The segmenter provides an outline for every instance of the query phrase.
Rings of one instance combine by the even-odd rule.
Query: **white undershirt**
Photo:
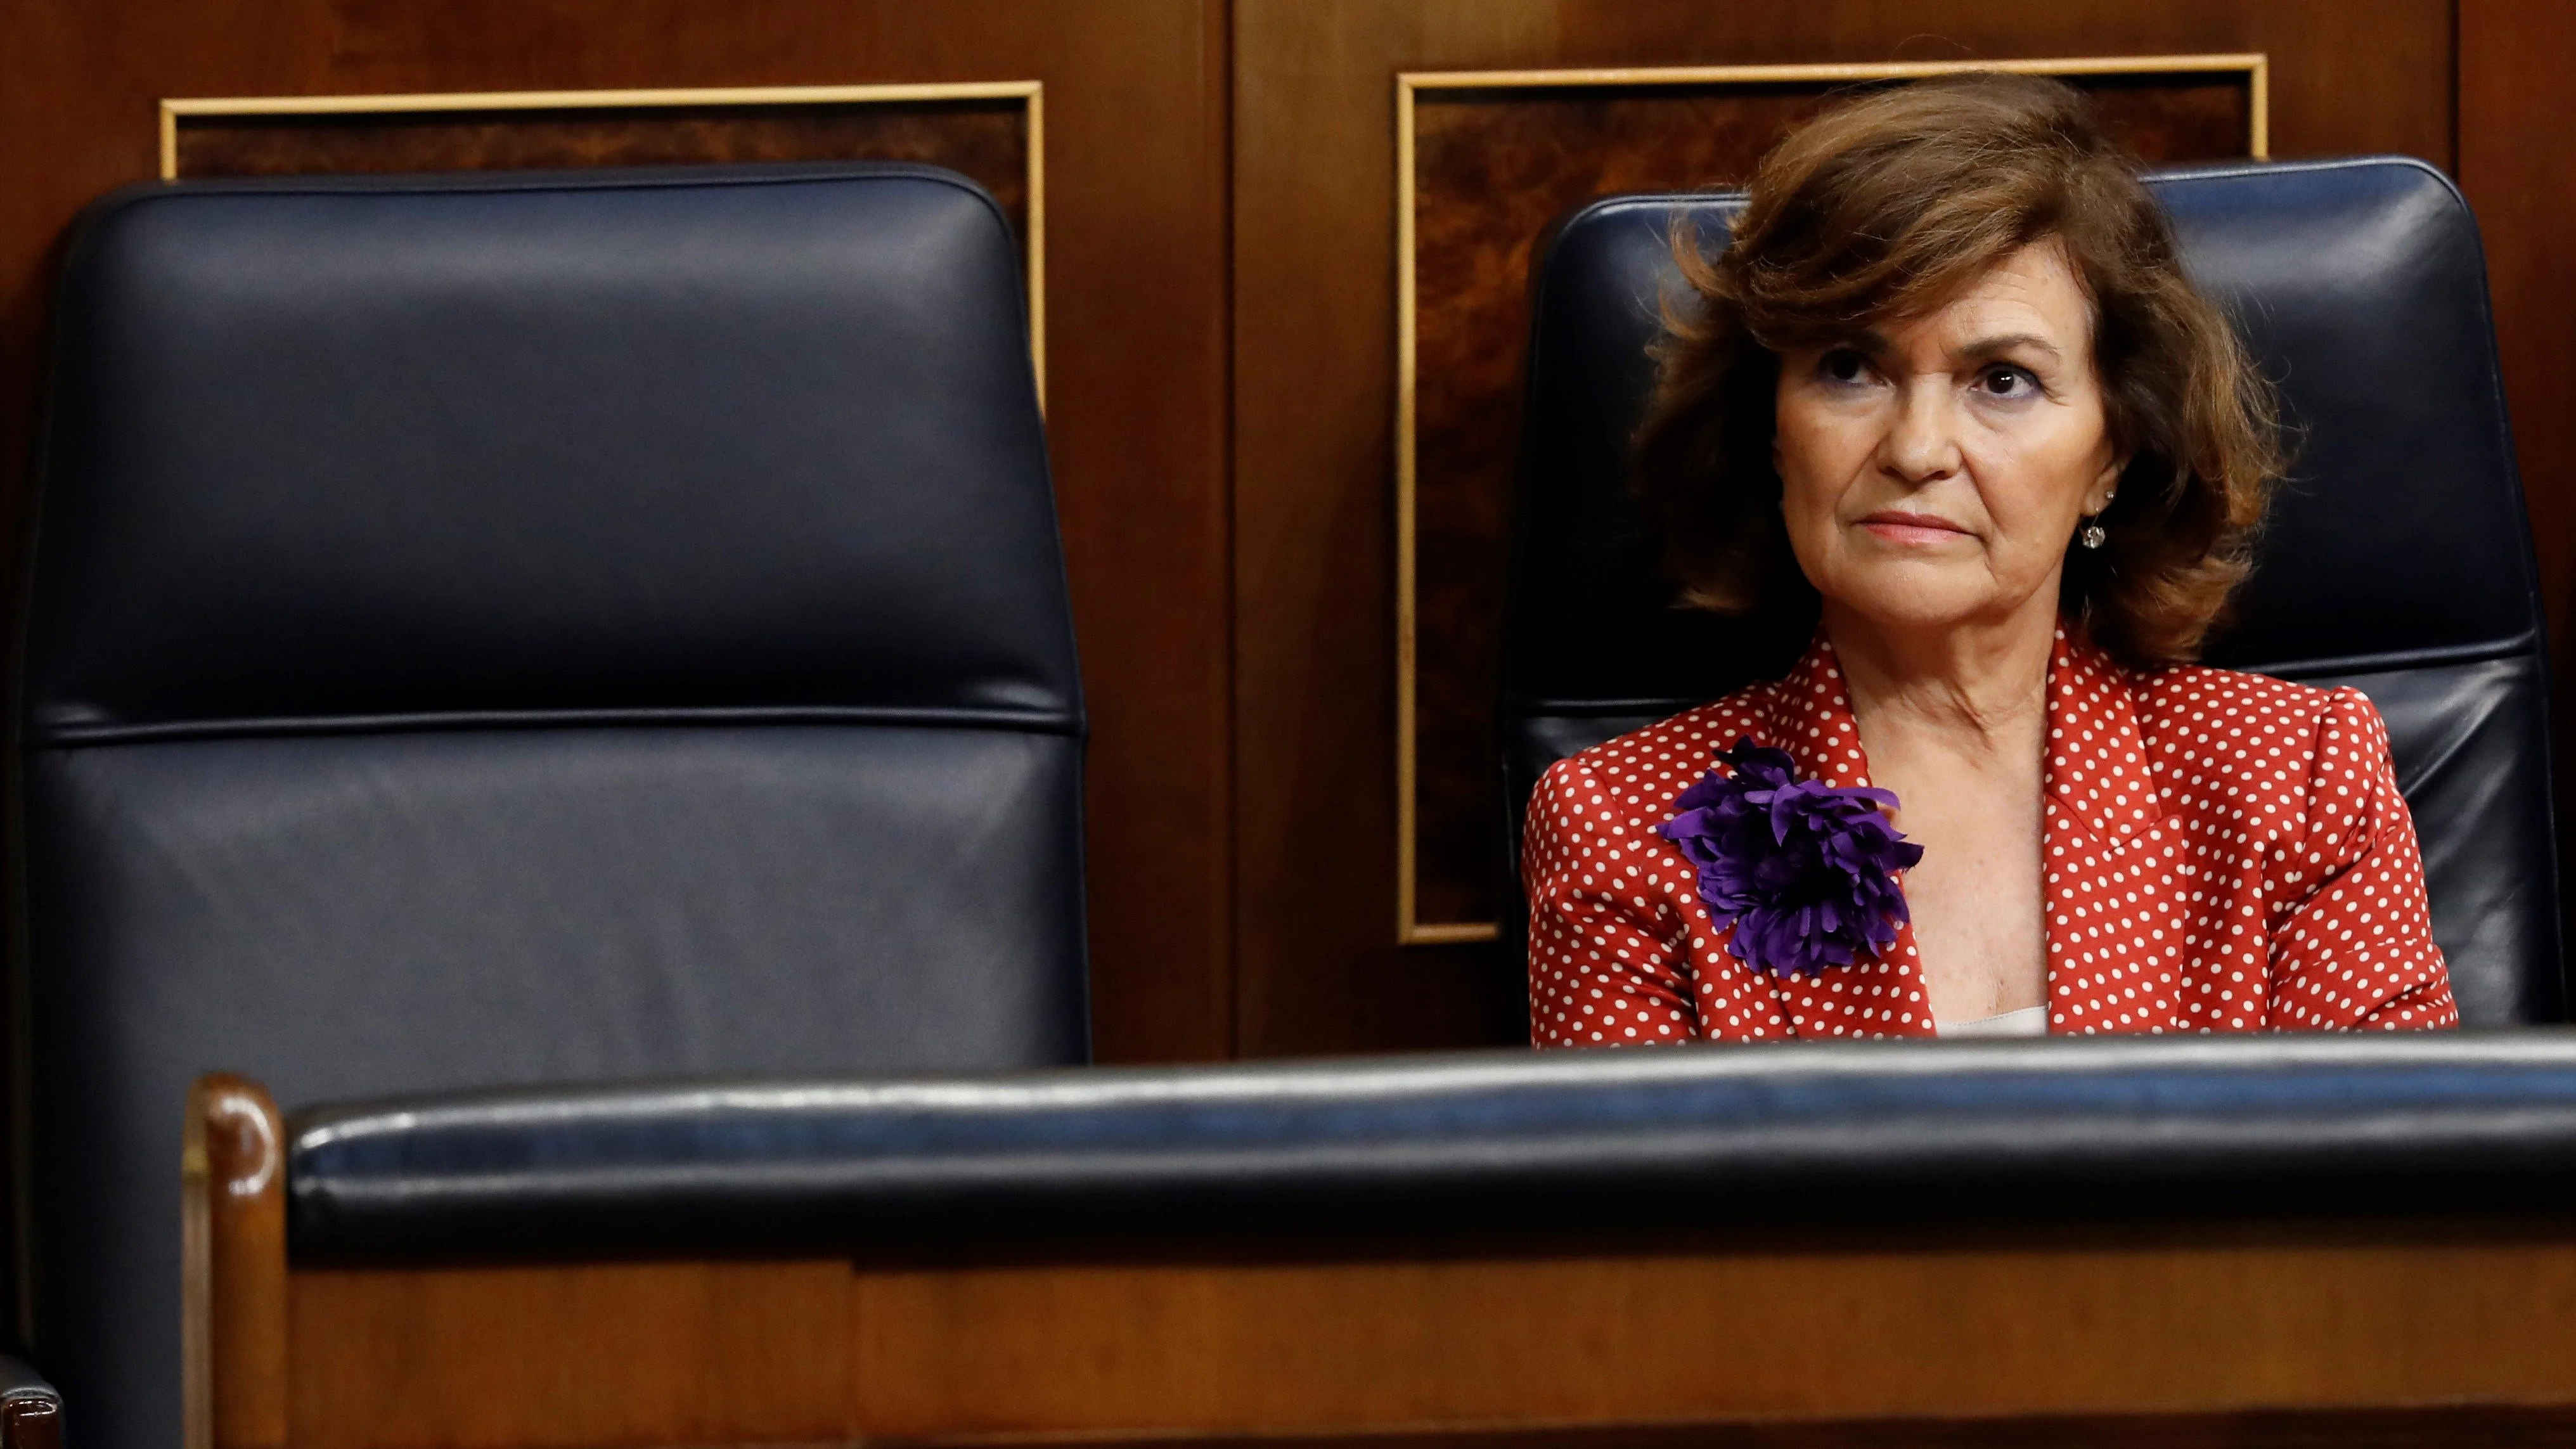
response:
[[[2047,1029],[2047,1011],[2044,1005],[2033,1006],[1958,1023],[1935,1022],[1936,1035],[1943,1037],[2001,1037],[2046,1035]]]

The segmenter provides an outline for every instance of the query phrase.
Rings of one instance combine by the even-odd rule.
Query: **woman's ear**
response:
[[[2087,493],[2083,512],[2088,516],[2099,514],[2109,506],[2130,459],[2128,453],[2116,453],[2097,476]]]

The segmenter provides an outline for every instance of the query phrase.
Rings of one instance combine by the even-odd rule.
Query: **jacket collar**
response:
[[[1764,716],[1770,743],[1792,755],[1798,776],[1836,788],[1868,786],[1871,782],[1845,679],[1830,641],[1820,628],[1805,654],[1786,676],[1774,683]]]
[[[2077,631],[2063,624],[2056,631],[2047,685],[2045,790],[2051,809],[2105,846],[2124,846],[2162,819],[2135,707],[2135,677]],[[1839,788],[1873,784],[1847,688],[1833,645],[1820,629],[1796,667],[1772,686],[1762,714],[1772,743],[1793,756],[1799,776]],[[2091,747],[2093,762],[2089,768],[2078,747]]]

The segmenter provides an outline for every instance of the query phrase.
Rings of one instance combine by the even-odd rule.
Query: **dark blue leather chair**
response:
[[[2386,717],[2396,768],[2421,836],[2433,922],[2467,1026],[2560,1021],[2564,1015],[2542,613],[2497,368],[2479,239],[2467,205],[2445,176],[2417,160],[2387,158],[2194,169],[2154,177],[2196,278],[2232,311],[2261,367],[2282,386],[2296,450],[2291,479],[2277,496],[2235,626],[2217,639],[2208,662],[2306,682],[2359,686]],[[1538,271],[1500,718],[1510,847],[1535,777],[1558,758],[1779,672],[1806,642],[1674,608],[1630,492],[1629,443],[1653,384],[1652,342],[1664,298],[1687,296],[1668,252],[1676,219],[1719,247],[1739,202],[1726,194],[1622,196],[1591,203],[1562,223]]]
[[[140,187],[100,204],[70,246],[58,296],[12,778],[30,1086],[34,1356],[64,1385],[81,1449],[139,1449],[180,1440],[181,1126],[190,1079],[213,1068],[254,1075],[290,1104],[431,1089],[698,1074],[1021,1068],[1087,1060],[1080,803],[1082,702],[1014,239],[991,198],[949,172],[886,166],[296,181]]]

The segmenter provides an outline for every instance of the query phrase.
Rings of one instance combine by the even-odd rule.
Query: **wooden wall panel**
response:
[[[2449,0],[2096,0],[1825,0],[1793,6],[1716,4],[1703,0],[1237,0],[1235,48],[1235,265],[1238,1037],[1247,1055],[1522,1041],[1522,983],[1490,946],[1396,947],[1393,700],[1393,78],[1399,71],[1587,66],[1720,65],[2264,51],[2271,57],[2271,150],[2276,157],[2396,151],[2453,164],[2453,11]]]
[[[1222,0],[762,0],[730,5],[628,0],[0,0],[0,448],[0,495],[18,492],[52,248],[77,209],[102,191],[157,174],[156,101],[168,97],[810,85],[1039,79],[1046,86],[1051,440],[1093,725],[1088,779],[1095,1020],[1099,1055],[1114,1060],[1216,1057],[1230,1050],[1229,651],[1227,249],[1227,9]]]
[[[2459,11],[2458,179],[2480,219],[2496,319],[2500,361],[2534,539],[2543,603],[2550,628],[2554,692],[2552,704],[2563,905],[2576,912],[2576,751],[2576,464],[2576,357],[2566,341],[2576,322],[2576,274],[2566,256],[2576,232],[2576,87],[2576,8],[2558,0],[2461,0]]]
[[[1026,99],[1004,98],[916,101],[875,99],[796,105],[686,105],[568,110],[488,109],[462,112],[204,115],[182,116],[173,130],[176,177],[193,178],[387,172],[861,160],[914,162],[946,167],[971,177],[993,195],[1025,247],[1029,234]]]

